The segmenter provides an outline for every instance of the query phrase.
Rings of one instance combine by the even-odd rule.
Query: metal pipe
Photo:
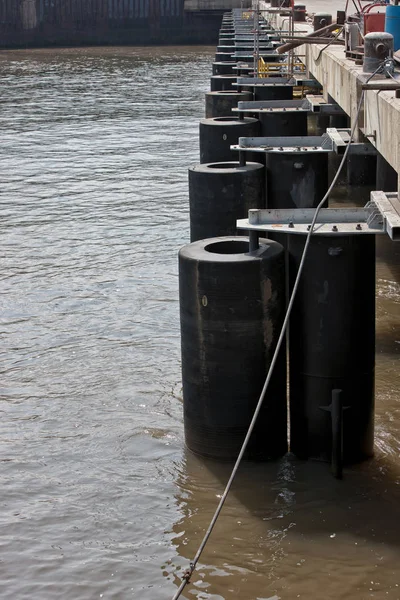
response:
[[[313,33],[306,36],[300,41],[293,42],[289,42],[277,48],[277,53],[282,54],[301,45],[306,42],[307,38],[313,38],[318,37],[326,33],[328,33],[338,28],[338,23],[332,23],[332,24],[315,31]]]
[[[304,43],[320,43],[318,44],[328,43],[338,45],[344,45],[344,40],[335,39],[334,37],[307,37],[307,39],[301,36],[295,36],[291,37],[287,36],[283,36],[284,40],[299,41],[303,44]]]

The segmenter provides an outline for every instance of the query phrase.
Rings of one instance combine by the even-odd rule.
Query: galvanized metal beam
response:
[[[324,208],[319,211],[312,235],[323,235],[327,236],[348,235],[387,234],[394,241],[400,241],[400,203],[397,193],[386,193],[378,191],[371,193],[371,200],[362,208],[342,208],[338,209]],[[253,209],[249,211],[248,219],[237,220],[237,228],[241,230],[253,231],[276,232],[301,235],[306,235],[310,230],[315,213],[314,207],[306,209]]]
[[[349,143],[348,155],[355,154],[376,154],[376,149],[371,144],[367,143],[350,142],[351,133],[349,129],[344,129],[328,128],[325,134],[321,136],[302,136],[280,137],[240,137],[238,145],[232,145],[231,149],[236,151],[269,152],[334,152],[339,155],[343,155]]]
[[[397,192],[392,192],[386,193],[382,191],[371,192],[371,202],[367,205],[371,212],[375,207],[382,216],[384,220],[383,227],[389,236],[394,241],[400,241],[400,202]]]
[[[340,155],[344,154],[346,147],[350,144],[349,153],[352,154],[377,155],[377,149],[369,143],[364,143],[351,141],[351,129],[349,128],[338,129],[334,128],[328,128],[326,131],[328,136],[331,138],[334,151]]]
[[[306,106],[308,106],[310,111],[316,113],[332,114],[333,115],[339,114],[346,115],[345,111],[336,103],[328,103],[322,95],[316,95],[308,94],[305,98]]]
[[[270,112],[294,112],[299,111],[323,113],[329,115],[345,114],[343,110],[336,104],[329,104],[325,102],[322,96],[307,96],[303,99],[285,100],[257,101],[242,101],[238,103],[238,107],[233,108],[232,111],[241,113],[244,112],[261,112],[265,111]],[[320,98],[322,101],[315,102],[313,98]]]

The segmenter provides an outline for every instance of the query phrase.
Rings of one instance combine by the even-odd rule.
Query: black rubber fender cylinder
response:
[[[284,111],[280,112],[264,110],[266,111],[259,112],[258,115],[261,125],[261,136],[266,137],[272,137],[301,136],[307,136],[308,131],[307,116],[307,111]]]
[[[232,116],[232,109],[237,107],[239,101],[251,101],[253,97],[252,93],[245,91],[240,92],[232,91],[220,91],[216,92],[209,92],[205,94],[205,117],[208,118],[228,116]]]
[[[235,57],[234,56],[234,52],[235,54],[234,48],[232,48],[232,52],[216,52],[215,57],[215,62],[230,62],[234,63],[237,62]]]
[[[233,47],[235,46],[235,41],[234,36],[227,37],[220,36],[218,41],[218,45],[223,45]]]
[[[266,189],[267,207],[271,209],[294,208],[312,208],[317,206],[324,196],[328,188],[328,154],[324,152],[291,151],[285,152],[274,151],[266,154]]]
[[[375,235],[362,235],[312,235],[308,252],[290,320],[290,400],[291,422],[291,451],[300,458],[331,461],[334,440],[332,436],[332,391],[342,390],[343,406],[343,464],[355,463],[372,456],[374,441],[375,302]],[[288,245],[290,282],[293,286],[304,248],[305,235],[290,235]]]
[[[202,239],[224,235],[236,235],[236,220],[247,218],[249,209],[264,208],[264,167],[257,163],[248,163],[242,167],[238,162],[227,162],[225,163],[213,163],[196,165],[189,168],[189,193],[191,242]]]
[[[217,459],[234,460],[238,455],[260,395],[277,341],[285,312],[284,267],[284,252],[279,243],[262,239],[258,251],[249,253],[249,240],[245,237],[219,237],[195,242],[182,248],[179,253],[179,284],[185,440],[189,449],[198,454]],[[257,460],[275,459],[287,452],[286,365],[285,348],[282,348],[257,422],[246,451],[245,458]]]
[[[281,84],[265,84],[260,84],[253,86],[254,92],[254,98],[256,101],[283,100],[293,100],[293,86],[289,85]]]
[[[228,75],[213,75],[210,79],[210,87],[211,91],[219,91],[230,90],[235,91],[237,90],[233,87],[237,82],[238,77],[234,75]]]
[[[214,62],[212,65],[212,74],[215,75],[233,75],[235,72],[233,68],[235,66],[234,63],[230,62],[223,62],[219,61],[221,62]]]
[[[258,120],[252,117],[248,117],[241,119],[233,117],[218,117],[201,120],[199,125],[200,159],[200,163],[222,162],[234,160],[238,160],[238,152],[230,149],[231,145],[236,145],[240,137],[256,137],[260,135],[260,124]],[[248,155],[248,160],[252,160],[252,156]]]

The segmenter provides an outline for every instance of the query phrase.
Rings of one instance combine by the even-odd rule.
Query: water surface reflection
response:
[[[2,140],[0,146],[2,188],[0,192],[1,296],[1,428],[0,593],[5,599],[135,598],[157,600],[172,597],[178,580],[174,574],[193,557],[228,477],[229,467],[194,457],[183,449],[177,275],[177,249],[188,241],[187,165],[198,160],[198,121],[202,116],[214,48],[88,48],[5,52],[0,54]],[[272,465],[244,465],[186,598],[223,599],[311,598],[398,598],[399,524],[399,318],[400,249],[384,238],[378,240],[376,459],[347,471],[344,482],[333,481],[325,465],[298,462],[290,456]],[[348,201],[338,191],[336,202]]]

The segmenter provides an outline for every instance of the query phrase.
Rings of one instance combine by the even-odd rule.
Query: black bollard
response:
[[[319,13],[315,13],[313,20],[313,25],[314,31],[316,31],[331,24],[332,22],[332,15],[328,13],[325,13],[321,12]]]

